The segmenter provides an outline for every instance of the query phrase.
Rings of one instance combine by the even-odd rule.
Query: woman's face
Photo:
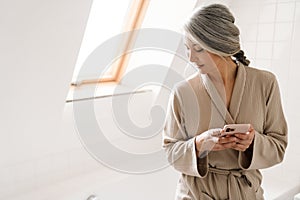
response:
[[[199,69],[200,73],[206,74],[207,73],[215,71],[217,69],[217,65],[220,61],[220,57],[207,51],[203,49],[200,45],[193,42],[188,38],[186,36],[185,41],[186,52],[190,62],[194,64],[193,65]]]

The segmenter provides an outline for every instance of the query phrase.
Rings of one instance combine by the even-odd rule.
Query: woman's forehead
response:
[[[198,42],[193,40],[193,39],[189,37],[185,37],[184,42],[185,44],[192,47],[193,46],[201,47],[201,46]]]

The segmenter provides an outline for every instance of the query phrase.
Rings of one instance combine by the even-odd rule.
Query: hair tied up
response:
[[[244,52],[245,51],[241,50],[239,52],[233,55],[236,59],[236,60],[240,62],[246,66],[247,66],[251,63],[250,62],[246,57],[244,54]]]

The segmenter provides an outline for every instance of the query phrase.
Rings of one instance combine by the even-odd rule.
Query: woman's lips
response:
[[[201,68],[205,65],[203,64],[199,65],[197,65],[199,69],[200,68]]]

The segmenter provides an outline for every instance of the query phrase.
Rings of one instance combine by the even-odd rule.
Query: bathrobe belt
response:
[[[219,175],[223,175],[228,176],[227,186],[228,190],[229,200],[233,200],[240,199],[242,196],[242,199],[256,199],[255,193],[251,191],[249,192],[243,192],[243,190],[252,190],[252,184],[250,180],[248,179],[246,170],[231,170],[221,169],[210,167],[208,168],[209,172],[214,173]],[[245,187],[246,184],[249,187]]]

